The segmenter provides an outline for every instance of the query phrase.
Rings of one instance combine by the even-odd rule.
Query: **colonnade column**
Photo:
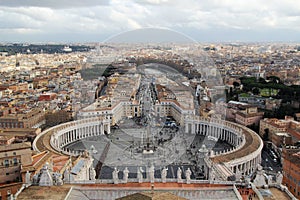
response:
[[[188,128],[189,124],[187,123],[185,123],[185,133],[188,134],[189,130],[189,126]]]

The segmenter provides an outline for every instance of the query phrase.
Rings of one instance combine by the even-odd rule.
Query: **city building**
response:
[[[283,150],[282,154],[283,162],[282,160],[283,172],[283,184],[287,186],[289,190],[289,191],[293,193],[295,197],[300,198],[300,173],[299,175],[300,169],[300,148],[295,146],[286,146]]]
[[[39,128],[4,128],[0,129],[0,137],[9,138],[13,139],[13,142],[20,142],[33,141],[33,140],[41,131],[41,129]]]
[[[260,120],[263,118],[264,112],[258,112],[258,111],[257,107],[248,107],[244,110],[241,110],[236,112],[235,117],[235,121],[240,124],[246,126],[254,125],[258,125]]]
[[[20,113],[8,114],[1,117],[0,118],[0,128],[27,128],[38,127],[44,123],[45,123],[45,116],[44,111],[40,108],[34,108],[27,111],[24,110],[24,111]]]
[[[300,122],[296,121],[295,121],[293,117],[286,116],[285,119],[270,118],[266,118],[261,120],[260,121],[259,135],[263,138],[267,138],[272,144],[273,148],[277,150],[277,148],[286,145],[290,144],[294,144],[300,140]],[[279,141],[283,142],[281,145]],[[281,146],[276,146],[279,145]],[[280,152],[279,150],[278,153]]]
[[[124,75],[114,74],[113,76],[109,77],[106,91],[106,95],[99,97],[96,102],[79,111],[76,118],[81,119],[94,117],[105,116],[106,118],[111,120],[111,124],[113,125],[119,122],[123,117],[127,117],[131,118],[140,116],[141,110],[140,112],[140,107],[139,102],[135,99],[138,88],[139,88],[141,76],[138,74],[133,75],[131,74]]]
[[[1,167],[0,174],[0,179],[1,183],[7,183],[18,182],[22,181],[21,178],[21,172],[22,166],[30,165],[32,163],[31,150],[31,144],[26,142],[24,143],[19,143],[7,145],[1,145],[0,148],[0,164],[1,162],[0,169]]]

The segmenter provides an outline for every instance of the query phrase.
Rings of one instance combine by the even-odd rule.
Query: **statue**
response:
[[[168,168],[164,167],[162,170],[161,175],[162,182],[165,183],[166,182],[167,172]]]
[[[283,174],[282,176],[281,172],[278,172],[276,176],[276,182],[279,186],[280,185],[282,184]]]
[[[191,171],[189,167],[185,172],[185,173],[187,184],[191,184],[190,183],[191,178],[190,177],[192,172]]]
[[[128,177],[129,171],[127,167],[125,167],[125,169],[123,171],[123,180],[126,184],[128,181]]]
[[[252,180],[248,177],[245,177],[245,182],[246,186],[249,186],[251,181]]]
[[[149,169],[149,178],[151,183],[155,182],[154,181],[154,177],[155,179],[154,175],[154,171],[155,172],[153,164],[152,164],[150,168]]]
[[[25,175],[25,184],[31,185],[29,184],[31,184],[31,180],[30,179],[31,174],[28,170]]]
[[[268,185],[272,184],[273,182],[272,178],[273,180],[273,176],[272,175],[268,175],[270,176],[267,176],[268,180]]]
[[[113,173],[112,171],[113,182],[114,184],[118,184],[119,182],[118,175],[119,171],[115,166]]]
[[[265,181],[264,171],[261,165],[258,165],[257,172],[256,171],[256,176],[253,182],[256,187],[261,187],[266,185],[266,179]]]
[[[142,168],[143,167],[139,167],[137,171],[137,174],[138,182],[141,183],[143,182],[143,174],[142,173],[144,172]]]
[[[96,177],[95,179],[96,176],[96,173],[94,168],[91,166],[89,169],[89,174],[90,180],[95,181]]]
[[[182,182],[182,171],[180,167],[178,167],[177,172],[177,182],[180,183]]]
[[[52,176],[49,171],[49,163],[45,162],[47,163],[42,167],[40,174],[41,173],[39,182],[39,186],[53,186],[53,180]]]

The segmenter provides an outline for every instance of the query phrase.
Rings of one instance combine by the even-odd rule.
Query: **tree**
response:
[[[275,76],[271,76],[267,77],[267,80],[269,80],[273,83],[278,83],[276,84],[282,83],[279,77]]]
[[[266,82],[264,78],[260,77],[258,80],[259,83],[261,83],[265,84]]]
[[[269,129],[267,128],[265,129],[264,130],[263,139],[264,141],[268,141],[269,139]]]
[[[234,88],[238,88],[240,85],[238,82],[234,81],[233,84]]]
[[[259,95],[260,93],[260,92],[259,88],[256,87],[252,89],[252,93],[255,95]]]

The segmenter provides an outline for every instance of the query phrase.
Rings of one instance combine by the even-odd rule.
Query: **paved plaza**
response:
[[[181,130],[168,127],[158,128],[155,130],[155,134],[150,135],[150,140],[156,148],[154,153],[148,155],[142,153],[143,141],[147,139],[142,137],[146,135],[147,129],[143,127],[139,128],[134,126],[138,126],[132,122],[126,122],[126,126],[117,129],[113,129],[111,134],[91,137],[77,141],[67,146],[68,149],[77,150],[89,150],[94,159],[94,166],[95,168],[104,153],[105,157],[100,173],[100,179],[112,179],[112,173],[115,167],[117,167],[119,171],[119,177],[121,180],[123,175],[122,171],[127,167],[129,171],[129,178],[136,178],[138,168],[141,167],[143,171],[143,177],[147,178],[146,172],[152,163],[155,167],[155,178],[161,178],[161,171],[165,165],[168,169],[167,174],[167,178],[177,178],[176,172],[179,166],[183,172],[189,168],[193,171],[191,177],[194,180],[195,176],[196,159],[197,151],[201,148],[204,143],[208,150],[220,151],[229,149],[233,146],[223,141],[214,141],[205,136],[199,135],[184,134]],[[105,150],[105,146],[109,143],[109,150]],[[184,173],[182,173],[182,178],[185,178]]]

